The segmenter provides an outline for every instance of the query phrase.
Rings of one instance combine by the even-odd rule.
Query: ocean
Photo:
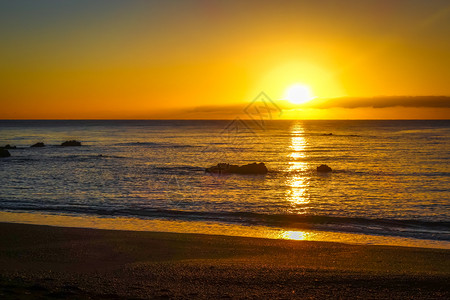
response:
[[[0,158],[0,221],[122,229],[172,231],[278,238],[321,240],[428,247],[450,248],[450,120],[418,121],[391,120],[343,121],[308,121],[274,120],[261,122],[236,119],[231,121],[183,120],[0,120],[0,147],[9,144],[18,148],[9,150],[11,157]],[[240,164],[264,162],[270,171],[265,175],[223,175],[205,173],[203,169],[221,162]],[[81,140],[82,147],[59,147],[65,140]],[[333,169],[332,173],[320,174],[315,168],[324,163]],[[33,148],[29,146],[37,142],[44,142],[47,147]]]

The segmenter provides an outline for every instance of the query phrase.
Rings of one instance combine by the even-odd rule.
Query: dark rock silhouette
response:
[[[209,173],[228,174],[265,174],[269,171],[268,170],[264,163],[256,163],[248,164],[240,166],[236,165],[231,165],[227,163],[220,163],[215,166],[210,167],[205,169],[205,172]]]
[[[30,146],[31,147],[45,147],[45,144],[43,142],[39,142],[37,143],[36,143]]]
[[[317,167],[317,171],[320,172],[332,172],[332,170],[329,166],[325,165],[321,165]]]
[[[68,140],[70,141],[66,141],[61,144],[61,146],[66,146],[64,147],[71,146],[81,146],[81,142],[74,140]]]
[[[325,136],[332,136],[333,134],[334,133],[330,133],[326,134],[322,134]]]
[[[1,148],[6,149],[16,149],[17,147],[16,146],[12,146],[9,144],[8,144],[3,147]]]
[[[11,156],[8,150],[4,149],[0,149],[0,157],[9,157]]]

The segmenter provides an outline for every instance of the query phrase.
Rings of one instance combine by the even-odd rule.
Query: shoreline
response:
[[[382,298],[388,296],[392,298],[445,298],[450,296],[450,289],[447,284],[450,279],[450,250],[438,249],[346,244],[330,242],[284,240],[183,233],[144,232],[63,227],[8,223],[0,223],[0,295],[30,299],[35,297],[78,298],[194,298],[254,298],[341,297]]]
[[[48,213],[25,211],[0,211],[0,222],[18,223],[27,224],[99,229],[116,230],[169,232],[178,233],[192,233],[216,235],[224,235],[229,236],[263,238],[289,240],[302,240],[326,242],[334,242],[361,245],[373,245],[396,246],[441,249],[450,249],[450,241],[420,239],[409,237],[391,236],[333,231],[323,231],[311,229],[295,229],[261,226],[257,225],[253,226],[247,226],[215,222],[155,219],[145,219],[126,217],[111,217],[87,215]]]

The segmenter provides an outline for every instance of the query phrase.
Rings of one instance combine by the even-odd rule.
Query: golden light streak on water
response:
[[[311,236],[311,233],[304,231],[285,231],[281,233],[280,233],[279,237],[280,239],[299,240],[310,240]]]
[[[301,205],[308,204],[310,200],[309,200],[307,191],[308,189],[308,179],[303,175],[295,172],[305,172],[308,168],[308,164],[301,160],[306,157],[306,152],[307,142],[304,136],[304,129],[300,123],[295,123],[291,130],[291,141],[290,150],[291,148],[290,156],[291,160],[289,163],[289,167],[288,171],[293,175],[287,179],[287,185],[291,187],[286,196],[288,201],[292,203],[295,206]]]

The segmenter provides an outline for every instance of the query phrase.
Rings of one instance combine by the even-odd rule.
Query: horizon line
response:
[[[250,118],[245,118],[235,117],[237,118],[223,119],[143,119],[139,118],[131,119],[77,119],[0,119],[0,121],[232,121],[238,119],[245,121],[255,121]],[[367,118],[365,119],[273,119],[263,120],[264,122],[269,121],[439,121],[450,121],[450,118],[426,119],[385,119],[375,118],[371,119]]]

